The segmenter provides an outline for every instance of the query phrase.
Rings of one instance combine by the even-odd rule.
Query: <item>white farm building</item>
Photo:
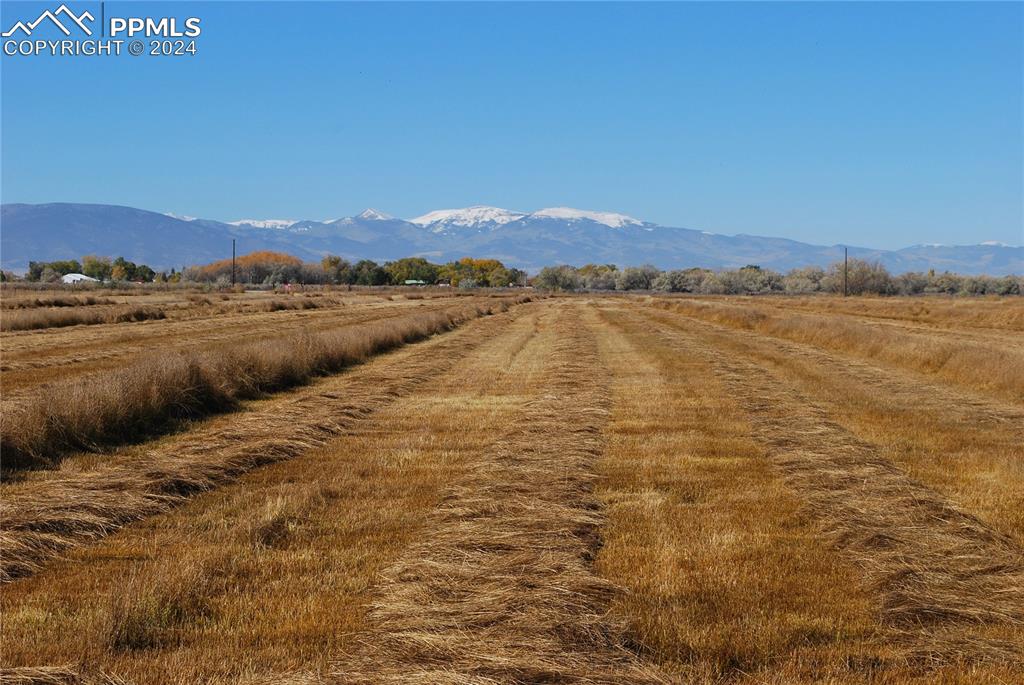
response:
[[[61,279],[62,283],[67,284],[73,284],[85,282],[100,282],[96,279],[79,273],[69,273],[62,276]]]

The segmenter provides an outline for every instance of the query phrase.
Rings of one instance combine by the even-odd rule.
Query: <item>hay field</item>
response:
[[[42,310],[161,309],[164,318],[116,318],[45,327],[2,327],[3,479],[0,483],[0,681],[15,683],[1024,683],[1024,302],[1020,299],[582,296],[545,297],[532,293],[364,293],[110,296],[111,301],[4,300],[2,315]]]

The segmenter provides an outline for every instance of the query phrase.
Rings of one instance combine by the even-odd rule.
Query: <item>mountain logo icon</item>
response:
[[[49,20],[61,31],[69,37],[72,33],[59,18],[62,14],[66,22],[70,21],[89,36],[93,35],[91,29],[85,24],[85,20],[94,21],[94,17],[90,12],[86,11],[77,16],[66,4],[62,4],[56,11],[46,10],[40,14],[38,18],[31,22],[18,21],[8,30],[2,33],[2,37],[11,37],[20,30],[25,36],[31,36],[33,31],[45,20]]]

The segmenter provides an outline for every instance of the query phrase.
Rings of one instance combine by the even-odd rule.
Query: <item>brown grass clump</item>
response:
[[[152,320],[158,320],[166,318],[166,312],[162,309],[154,307],[142,306],[136,306],[116,311],[110,315],[108,323],[119,323],[134,322]]]
[[[315,300],[305,297],[290,299],[277,299],[259,302],[252,310],[269,312],[289,310],[299,310],[316,309],[324,305]]]
[[[290,493],[267,501],[263,511],[250,524],[248,535],[254,547],[262,549],[278,548],[283,547],[299,525],[307,518],[310,511],[324,504],[325,493],[320,490],[315,491],[304,491],[298,494]]]
[[[177,566],[165,567],[170,573],[160,573],[132,576],[125,581],[119,594],[112,598],[112,606],[105,616],[107,623],[102,630],[106,647],[114,651],[166,648],[178,643],[178,628],[210,616],[213,610],[209,598],[218,591],[217,575],[224,575],[225,571],[208,563],[204,565],[193,564],[183,569]],[[218,560],[221,567],[231,565],[231,560],[225,557]]]
[[[7,685],[124,685],[121,681],[114,679],[101,678],[95,679],[83,676],[78,669],[69,666],[25,667],[7,668],[0,666],[0,683]]]
[[[447,330],[470,319],[493,312],[495,307],[469,306],[441,312],[419,313],[351,329],[281,340],[257,342],[212,353],[155,356],[125,369],[94,376],[47,390],[2,419],[1,447],[5,474],[12,469],[52,466],[66,453],[143,439],[165,430],[176,421],[221,412],[236,406],[238,401],[304,383],[314,376],[329,374],[400,345]],[[508,308],[507,302],[500,302],[496,309]]]

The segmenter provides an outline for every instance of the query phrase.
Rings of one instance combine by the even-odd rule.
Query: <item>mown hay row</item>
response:
[[[907,661],[929,667],[956,664],[1019,665],[1024,655],[1024,552],[1016,542],[952,505],[938,493],[912,479],[878,453],[876,449],[829,420],[825,411],[770,371],[738,355],[724,352],[695,327],[692,333],[671,327],[665,333],[711,362],[751,418],[756,436],[767,448],[769,456],[790,486],[803,498],[829,538],[859,567],[877,595],[879,616],[895,643],[902,645]]]
[[[112,463],[80,471],[60,470],[47,473],[44,478],[6,486],[0,504],[0,583],[38,571],[44,563],[74,547],[102,537],[131,522],[165,510],[198,493],[221,486],[257,467],[296,456],[351,428],[353,423],[396,400],[451,366],[485,340],[503,330],[511,319],[505,316],[492,318],[400,353],[393,359],[387,358],[293,394],[271,400],[264,405],[201,426],[149,448],[117,459]]]
[[[558,324],[559,333],[541,395],[526,405],[518,426],[506,432],[473,470],[471,480],[453,485],[427,527],[422,540],[384,574],[384,584],[370,614],[374,627],[365,635],[363,652],[338,664],[336,679],[344,683],[652,683],[661,681],[623,647],[622,628],[607,621],[607,605],[616,588],[593,573],[592,560],[599,543],[598,528],[603,521],[598,501],[593,497],[594,465],[602,450],[601,426],[607,420],[608,400],[605,374],[597,358],[595,340],[575,310]]]
[[[761,335],[755,331],[737,330],[729,326],[713,322],[676,317],[667,312],[663,314],[652,311],[647,314],[661,323],[682,331],[716,335],[718,339],[744,350],[755,348],[772,355],[774,364],[780,363],[773,358],[801,360],[817,368],[825,370],[835,378],[865,383],[877,391],[879,397],[947,416],[953,422],[981,429],[991,426],[1012,426],[1018,428],[1024,441],[1024,410],[1004,401],[939,382],[928,382],[911,373],[899,374],[884,365],[877,365],[868,360],[851,359],[840,353],[831,352],[809,343],[775,339]]]
[[[337,331],[249,343],[235,348],[206,353],[156,355],[122,369],[48,389],[0,419],[0,447],[3,457],[2,471],[53,466],[67,453],[129,442],[158,434],[180,419],[192,419],[233,409],[240,401],[305,383],[312,377],[333,373],[387,350],[442,332],[469,320],[508,307],[509,301],[503,300],[499,303],[456,307],[444,311],[412,315]]]
[[[990,392],[1017,402],[1024,402],[1024,349],[1007,350],[936,336],[891,330],[826,315],[782,314],[773,309],[686,300],[655,300],[656,306],[685,315],[771,336],[810,344],[864,358],[874,359],[933,376],[954,384]]]
[[[0,607],[7,628],[0,636],[0,651],[8,664],[24,667],[82,663],[81,677],[109,672],[138,685],[203,682],[209,685],[237,685],[259,675],[265,683],[291,682],[283,671],[326,672],[331,656],[352,646],[364,621],[364,602],[377,575],[418,538],[425,518],[437,504],[442,489],[466,473],[466,469],[501,436],[494,425],[509,426],[520,414],[523,396],[535,391],[553,335],[547,327],[539,337],[534,331],[540,308],[530,307],[501,316],[489,317],[317,383],[318,390],[356,390],[350,380],[389,368],[396,374],[424,373],[410,358],[429,350],[446,356],[466,344],[472,349],[441,374],[427,370],[428,380],[319,447],[288,461],[271,465],[176,509],[77,552],[39,577],[5,586]],[[184,604],[197,613],[164,611],[182,590],[189,587],[201,600]],[[276,398],[250,406],[250,412],[279,402]],[[61,639],[71,630],[78,636],[72,643]],[[50,616],[40,623],[35,619],[42,611]],[[158,643],[155,647],[114,646]],[[179,619],[168,625],[169,613]]]
[[[1006,331],[1024,331],[1024,299],[1013,297],[985,298],[956,298],[938,296],[905,298],[895,297],[853,297],[849,298],[829,297],[814,297],[784,298],[765,303],[782,308],[793,308],[814,312],[847,314],[897,322],[907,322],[962,330],[966,328]]]
[[[851,358],[804,343],[793,342],[652,310],[649,314],[660,322],[685,331],[696,331],[717,348],[772,369],[827,409],[831,420],[874,444],[879,451],[913,477],[923,482],[990,525],[1024,543],[1024,473],[1019,466],[1024,458],[1024,408],[958,387],[922,380],[917,373],[896,371],[886,365]]]
[[[611,373],[613,403],[597,494],[607,503],[608,515],[596,569],[628,590],[617,596],[612,611],[626,621],[640,652],[684,683],[779,683],[843,682],[859,662],[887,663],[887,651],[871,640],[878,632],[868,592],[858,582],[858,571],[823,539],[813,521],[799,511],[800,499],[781,479],[751,435],[748,417],[705,359],[691,353],[683,340],[663,335],[634,305],[606,303],[599,312],[606,325],[598,332],[601,352]],[[693,323],[664,313],[664,318]]]
[[[25,309],[47,307],[76,307],[115,304],[114,299],[103,297],[64,295],[45,297],[5,297],[0,305],[1,309]]]
[[[0,316],[0,331],[36,330],[41,329],[82,325],[92,325],[122,323],[166,319],[166,310],[160,307],[144,305],[104,309],[84,307],[58,308],[38,308],[10,311],[4,311]]]
[[[292,310],[273,312],[241,312],[214,314],[204,317],[169,318],[146,326],[121,329],[115,326],[94,329],[68,328],[37,334],[3,336],[4,353],[3,366],[6,391],[9,386],[12,372],[74,364],[91,360],[119,358],[138,354],[158,348],[164,351],[188,347],[195,348],[225,342],[250,341],[254,338],[284,338],[284,333],[300,329],[324,330],[330,327],[373,320],[381,320],[416,312],[437,311],[451,304],[434,301],[417,307],[352,306],[321,309],[310,313]]]

